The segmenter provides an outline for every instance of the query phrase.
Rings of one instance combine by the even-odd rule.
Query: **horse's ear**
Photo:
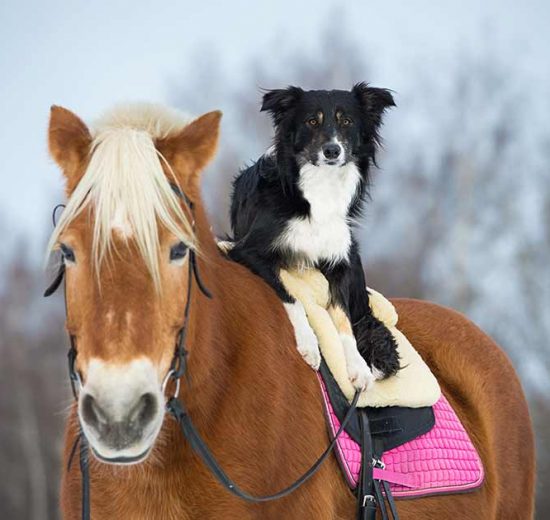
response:
[[[75,188],[84,171],[83,165],[87,161],[90,151],[92,139],[91,135],[87,127],[80,118],[70,111],[62,107],[53,105],[51,109],[48,136],[49,150],[52,157],[62,169],[67,181],[67,189],[69,193]]]
[[[175,167],[175,174],[185,176],[177,180],[184,186],[188,184],[190,179],[194,182],[198,181],[201,172],[213,158],[217,148],[222,111],[212,111],[201,116],[182,129],[179,133],[159,140],[157,146],[160,152],[166,159],[170,165]],[[191,179],[188,178],[191,173]]]

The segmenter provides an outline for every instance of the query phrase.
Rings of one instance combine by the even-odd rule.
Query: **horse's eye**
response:
[[[61,253],[64,260],[64,261],[69,262],[75,262],[75,255],[73,249],[72,249],[65,244],[61,242],[60,247]]]
[[[183,259],[185,256],[187,252],[188,247],[182,242],[179,242],[179,243],[171,247],[170,254],[170,261],[174,261]]]

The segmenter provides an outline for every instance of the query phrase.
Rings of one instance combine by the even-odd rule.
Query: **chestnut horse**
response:
[[[76,368],[81,380],[77,400],[67,421],[64,457],[67,466],[71,448],[82,427],[94,454],[89,461],[92,519],[352,519],[355,513],[355,498],[345,484],[335,459],[331,456],[312,479],[286,498],[262,504],[244,502],[221,487],[183,439],[178,424],[165,413],[166,395],[174,391],[172,383],[163,388],[184,318],[190,251],[195,251],[201,277],[213,296],[210,300],[199,290],[192,291],[186,345],[188,378],[182,379],[180,396],[199,431],[221,465],[241,488],[256,496],[273,493],[288,485],[307,469],[328,444],[319,383],[296,350],[294,334],[282,304],[270,287],[243,267],[226,259],[218,250],[200,196],[200,173],[216,152],[221,113],[212,111],[191,122],[160,107],[142,106],[122,109],[109,114],[91,131],[76,115],[60,107],[52,107],[49,131],[49,151],[64,172],[68,202],[52,237],[51,248],[62,253],[66,274],[67,329],[76,348]],[[533,516],[534,472],[534,446],[527,404],[514,369],[497,344],[459,313],[430,303],[397,298],[400,327],[432,369],[480,453],[486,476],[481,489],[465,494],[398,501],[398,510],[402,519],[527,519]],[[76,462],[62,473],[61,504],[64,519],[81,517],[81,477]],[[176,193],[179,189],[194,203],[194,215]]]

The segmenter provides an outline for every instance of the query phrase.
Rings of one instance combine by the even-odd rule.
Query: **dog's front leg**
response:
[[[346,365],[348,376],[350,381],[354,387],[359,390],[366,390],[371,386],[375,379],[370,368],[364,358],[360,355],[349,318],[342,308],[338,305],[329,305],[328,312],[338,332],[343,346]]]
[[[296,300],[292,303],[284,303],[289,319],[293,326],[295,334],[297,349],[304,359],[314,370],[318,370],[321,362],[321,356],[318,344],[317,338],[310,325],[303,304]]]

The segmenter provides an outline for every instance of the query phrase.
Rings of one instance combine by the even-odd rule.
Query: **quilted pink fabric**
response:
[[[443,394],[434,406],[435,426],[431,431],[384,454],[382,460],[385,465],[384,469],[374,469],[374,477],[389,482],[393,497],[415,497],[436,494],[462,492],[479,487],[483,481],[484,475],[483,467],[477,452],[463,426]],[[360,470],[361,455],[359,445],[344,431],[337,442],[336,450],[347,481],[352,488],[356,487]],[[339,428],[340,423],[333,410],[323,381],[319,375],[326,410],[332,437]]]

